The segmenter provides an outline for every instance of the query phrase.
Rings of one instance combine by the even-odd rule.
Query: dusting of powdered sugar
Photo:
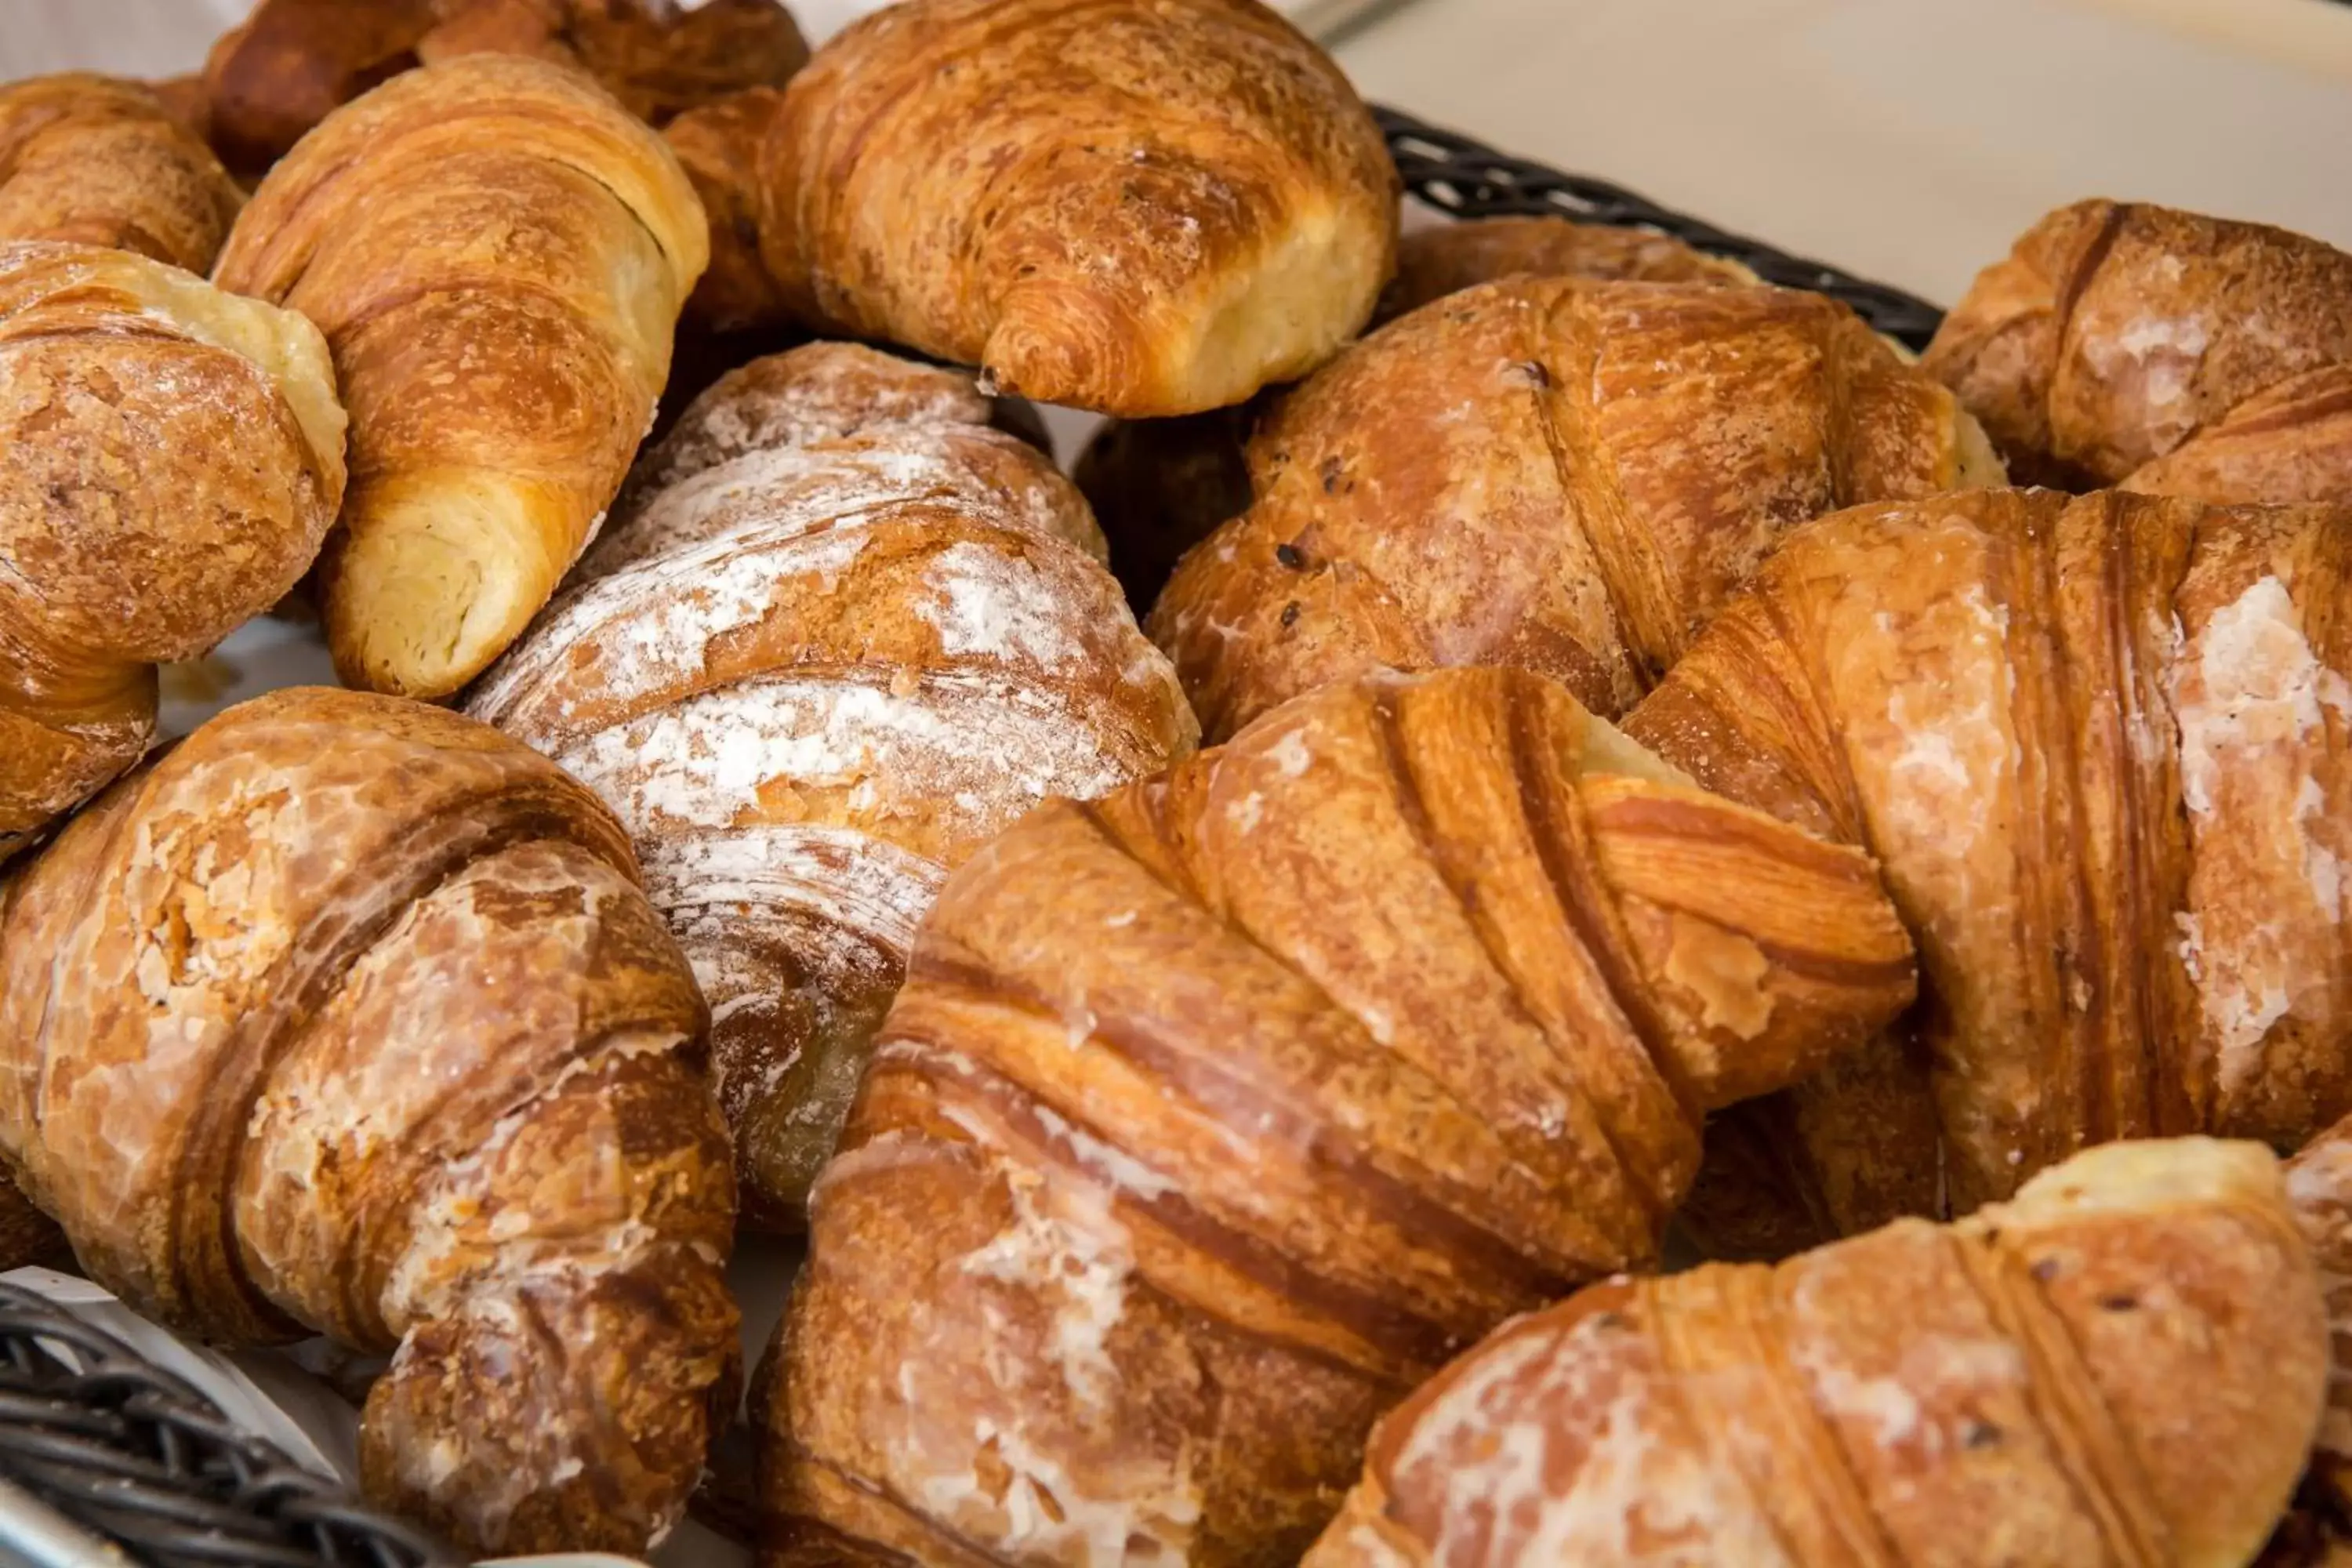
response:
[[[1150,767],[1140,744],[1118,745],[1105,728],[1066,710],[1060,694],[1024,682],[949,672],[926,675],[902,692],[877,671],[827,679],[773,676],[712,691],[599,732],[558,752],[556,760],[598,791],[641,838],[664,821],[724,827],[762,815],[764,793],[780,784],[847,791],[850,810],[886,813],[894,798],[931,805],[970,794],[992,831],[1053,795],[1094,799]]]
[[[2261,1071],[2263,1041],[2291,1010],[2312,955],[2333,952],[2325,935],[2341,921],[2343,869],[2329,834],[2327,796],[2316,768],[2326,749],[2327,716],[2352,721],[2352,683],[2318,660],[2286,583],[2269,574],[2213,614],[2172,665],[2170,696],[2179,735],[2181,799],[2189,815],[2192,840],[2191,909],[2176,912],[2182,963],[2197,987],[2225,1093],[2242,1088]]]

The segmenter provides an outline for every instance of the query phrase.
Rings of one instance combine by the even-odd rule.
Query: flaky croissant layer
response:
[[[739,1384],[735,1309],[720,1280],[734,1221],[730,1146],[700,1060],[707,1016],[686,964],[640,890],[625,835],[583,785],[487,727],[415,703],[339,691],[292,688],[230,710],[80,815],[0,900],[0,1151],[25,1194],[62,1224],[90,1276],[160,1322],[228,1342],[268,1342],[320,1332],[392,1361],[369,1394],[361,1434],[362,1476],[374,1497],[482,1550],[643,1549],[677,1521]]]
[[[1328,1516],[1371,1420],[1458,1346],[1589,1278],[1654,1260],[1659,1229],[1696,1165],[1701,1113],[1812,1070],[1894,1015],[1911,996],[1910,952],[1869,862],[1698,791],[1531,674],[1465,669],[1340,685],[1278,709],[1232,742],[1090,806],[1048,805],[984,847],[951,878],[926,922],[837,1153],[814,1194],[810,1252],[761,1394],[764,1498],[783,1526],[769,1563],[831,1563],[845,1547],[939,1563],[1292,1562]]]
[[[2221,1568],[2252,1561],[2296,1482],[2328,1379],[2328,1336],[2311,1255],[2294,1227],[2274,1161],[2257,1145],[2192,1140],[2105,1145],[2042,1173],[2016,1196],[1946,1229],[1911,1219],[1770,1268],[1716,1265],[1660,1279],[1612,1281],[1507,1327],[1425,1385],[1385,1421],[1349,1504],[1307,1560],[1311,1568],[1486,1568],[1570,1563],[1601,1568],[1733,1563],[1764,1568],[2070,1568],[2126,1563]]]

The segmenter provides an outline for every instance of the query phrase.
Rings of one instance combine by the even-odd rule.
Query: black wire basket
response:
[[[1393,110],[1374,110],[1408,193],[1457,218],[1551,215],[1599,225],[1641,228],[1664,233],[1702,251],[1742,263],[1765,282],[1822,293],[1848,305],[1875,331],[1916,351],[1924,350],[1943,319],[1938,308],[1900,290],[1854,277],[1832,266],[1798,257],[1669,209],[1615,184],[1505,155],[1464,136],[1438,130]]]
[[[0,1479],[135,1562],[170,1568],[425,1568],[462,1560],[416,1530],[366,1510],[331,1482],[301,1468],[268,1443],[236,1429],[212,1401],[118,1342],[29,1290],[0,1284]],[[1849,305],[1875,330],[1915,349],[1925,348],[1941,317],[1927,302],[1676,213],[1617,185],[1514,158],[1392,110],[1376,111],[1408,192],[1456,218],[1546,214],[1665,233],[1704,251],[1739,261],[1766,281],[1824,293]],[[0,1490],[0,1545],[11,1545],[9,1499]],[[37,1563],[76,1561],[52,1552]]]
[[[271,1444],[238,1429],[212,1400],[108,1334],[33,1291],[0,1281],[0,1479],[133,1562],[168,1568],[434,1568],[462,1560],[424,1534],[360,1506],[340,1486],[297,1465]],[[50,1531],[39,1554],[0,1522],[0,1540],[39,1563],[87,1560],[60,1531]]]

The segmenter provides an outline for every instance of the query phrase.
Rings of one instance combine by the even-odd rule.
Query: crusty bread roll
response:
[[[2189,1140],[2107,1145],[2042,1174],[2011,1201],[1942,1230],[1914,1219],[1769,1268],[1716,1265],[1661,1279],[1612,1281],[1507,1328],[1423,1387],[1386,1421],[1348,1507],[1306,1561],[1308,1568],[1506,1568],[1541,1563],[1629,1568],[1720,1563],[1751,1568],[2061,1568],[2127,1563],[2232,1568],[2252,1562],[2294,1489],[2328,1381],[2327,1330],[2310,1251],[2296,1234],[2274,1160],[2257,1145]]]
[[[193,275],[122,250],[46,242],[0,243],[0,860],[138,759],[154,732],[157,662],[196,657],[284,595],[312,563],[344,491],[344,419],[324,341],[305,318],[217,290]]]
[[[2285,230],[2147,205],[2092,199],[2053,212],[2019,239],[2011,256],[1985,270],[1946,321],[1923,363],[1954,388],[2018,468],[2020,477],[2083,489],[2106,484],[2223,504],[2352,500],[2352,255]]]
[[[67,73],[0,85],[0,239],[43,239],[125,249],[200,274],[209,270],[242,204],[243,195],[205,144],[147,89],[136,84],[86,73]]]
[[[853,1563],[1276,1564],[1294,1561],[1339,1502],[1371,1420],[1467,1341],[1607,1271],[1654,1263],[1660,1229],[1696,1163],[1702,1114],[1831,1060],[1907,1002],[1910,952],[1868,860],[1696,790],[1531,673],[1486,669],[1371,679],[1298,699],[1216,750],[1089,806],[1060,803],[1032,814],[955,872],[924,926],[842,1143],[814,1191],[809,1255],[760,1395],[770,1568]]]
[[[330,646],[345,683],[420,697],[447,696],[478,673],[524,628],[597,528],[648,426],[667,370],[677,312],[707,260],[707,222],[688,182],[658,136],[578,73],[523,58],[481,54],[409,72],[335,113],[271,173],[242,216],[217,268],[222,286],[299,309],[325,331],[352,416],[352,488],[320,572]]]
[[[714,1008],[713,1061],[737,1149],[749,1222],[797,1230],[808,1184],[830,1152],[920,919],[946,872],[1049,795],[1097,796],[1188,753],[1198,732],[1166,660],[1140,635],[1098,558],[1102,544],[1080,497],[1035,448],[995,428],[968,374],[925,367],[852,345],[819,344],[757,362],[721,379],[644,460],[579,580],[480,686],[471,710],[553,757],[604,796],[632,831],[650,881]]]
[[[1370,668],[1505,663],[1554,676],[1604,716],[1626,710],[1791,528],[1846,504],[1998,481],[2000,466],[1948,391],[1900,361],[1852,311],[1817,294],[1759,287],[1520,277],[1448,296],[1383,328],[1281,400],[1249,443],[1254,503],[1188,554],[1150,613],[1149,630],[1175,660],[1208,737],[1222,737],[1286,698]]]
[[[1263,385],[1304,375],[1364,324],[1391,265],[1397,216],[1396,177],[1376,124],[1331,60],[1257,0],[911,0],[863,19],[825,45],[791,87],[761,164],[761,239],[771,269],[797,311],[848,335],[884,337],[983,369],[999,388],[1042,401],[1132,416],[1172,416],[1239,403]]]

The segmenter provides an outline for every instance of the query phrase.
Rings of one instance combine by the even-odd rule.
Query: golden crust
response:
[[[1381,1425],[1361,1483],[1307,1562],[1313,1568],[1475,1568],[1541,1560],[1619,1568],[1710,1561],[1782,1568],[1801,1564],[1999,1563],[2022,1568],[2131,1563],[2231,1565],[2251,1562],[2294,1489],[2327,1381],[2327,1338],[2311,1254],[2294,1232],[2274,1163],[2259,1146],[2193,1141],[2105,1146],[2041,1175],[2009,1203],[1946,1229],[1910,1219],[1769,1268],[1718,1265],[1661,1279],[1610,1282],[1504,1330],[1426,1384]]]
[[[1759,280],[1742,264],[1708,255],[1666,235],[1639,229],[1579,223],[1563,217],[1516,216],[1450,222],[1403,236],[1399,244],[1396,276],[1382,295],[1374,321],[1384,323],[1462,289],[1519,274],[1607,280],[1756,284]]]
[[[1171,416],[1240,403],[1261,386],[1306,374],[1364,324],[1391,266],[1397,216],[1396,179],[1376,124],[1331,60],[1255,0],[916,0],[865,18],[829,42],[793,82],[761,160],[761,242],[770,269],[798,312],[845,335],[883,337],[983,369],[1003,390],[1038,400],[1129,416]]]
[[[1891,1043],[1797,1090],[1775,1129],[1794,1175],[1817,1189],[1794,1202],[1849,1231],[1904,1212],[1967,1211],[2091,1142],[2191,1132],[2255,1138],[2289,1149],[2352,1107],[2352,957],[2339,913],[2338,858],[2352,850],[2352,620],[2342,612],[2352,560],[2352,511],[2332,508],[2225,509],[2128,495],[1999,490],[1853,510],[1792,540],[1627,722],[1633,734],[1717,790],[1876,855],[1920,950],[1927,993],[1915,1052]]]
[[[394,1360],[371,1394],[361,1436],[364,1473],[373,1495],[480,1548],[639,1550],[680,1515],[735,1374],[735,1317],[719,1281],[734,1210],[727,1138],[699,1067],[705,1013],[687,966],[638,889],[626,837],[584,787],[493,730],[422,705],[356,693],[293,688],[231,710],[85,811],[16,881],[0,928],[0,1140],[24,1191],[63,1224],[86,1270],[143,1313],[205,1337],[252,1343],[319,1331]]]
[[[1369,668],[1504,663],[1556,678],[1604,715],[1626,710],[1790,529],[1855,500],[1925,495],[1983,479],[1972,426],[1947,391],[1899,362],[1850,311],[1817,295],[1763,288],[1518,278],[1453,294],[1384,328],[1282,400],[1250,439],[1254,505],[1189,553],[1150,614],[1148,629],[1175,660],[1209,737],[1223,736],[1282,700]]]
[[[0,86],[0,239],[53,240],[129,250],[200,274],[209,269],[243,202],[242,194],[205,143],[147,89],[136,84],[83,72],[31,79]]]
[[[2010,257],[1985,270],[1947,320],[1922,363],[1958,394],[2025,477],[2082,488],[2106,484],[2220,503],[2335,501],[2352,496],[2352,255],[2288,231],[2138,204],[2091,199],[2054,211],[2020,238]]]
[[[481,54],[411,72],[336,112],[272,172],[240,220],[217,268],[222,286],[294,307],[318,322],[331,347],[352,417],[352,489],[320,570],[329,641],[346,683],[428,698],[455,692],[519,635],[590,537],[625,473],[667,376],[677,311],[708,260],[708,225],[689,183],[660,139],[577,73],[518,57]]]
[[[782,291],[769,276],[760,252],[757,162],[761,145],[782,106],[782,95],[772,89],[754,88],[681,114],[667,125],[663,135],[688,175],[709,216],[711,260],[686,306],[686,320],[695,327],[712,331],[734,331],[773,327],[791,320]]]
[[[992,411],[966,374],[918,365],[855,344],[818,344],[754,362],[722,379],[643,460],[578,580],[476,691],[470,710],[564,764],[612,804],[635,836],[656,903],[672,922],[719,1017],[712,1043],[720,1096],[736,1135],[749,1223],[797,1230],[808,1185],[833,1146],[875,1032],[900,980],[914,929],[945,872],[1047,797],[1098,795],[1190,752],[1198,734],[1170,667],[1138,630],[1097,557],[1101,542],[1081,500],[1042,453],[986,424]]]
[[[313,560],[344,489],[343,420],[324,342],[302,317],[215,289],[189,274],[125,251],[49,242],[0,242],[0,858],[136,761],[153,729],[157,661],[195,657],[287,592]]]
[[[1518,671],[1464,670],[1339,686],[1286,706],[1217,751],[1090,806],[1049,805],[996,839],[951,879],[925,925],[842,1144],[816,1189],[809,1257],[762,1393],[764,1495],[787,1532],[768,1560],[791,1563],[833,1531],[923,1562],[1066,1562],[1090,1542],[1138,1542],[1206,1566],[1290,1561],[1328,1514],[1372,1418],[1456,1346],[1584,1279],[1654,1259],[1659,1226],[1696,1165],[1702,1110],[1815,1068],[1906,1004],[1910,956],[1869,863],[1693,789],[1580,710],[1558,686]]]

